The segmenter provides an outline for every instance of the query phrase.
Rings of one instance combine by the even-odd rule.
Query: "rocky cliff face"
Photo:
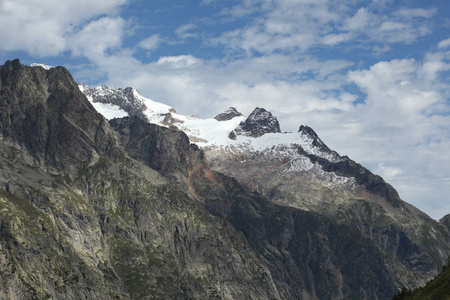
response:
[[[117,142],[110,136],[111,129],[99,113],[86,101],[85,96],[81,93],[66,69],[62,68],[53,68],[48,71],[41,67],[27,67],[21,65],[19,60],[5,62],[0,71],[1,81],[0,85],[2,101],[2,109],[0,117],[0,129],[4,141],[23,149],[33,166],[43,168],[50,172],[68,171],[71,175],[76,172],[74,165],[78,163],[94,164],[100,155],[107,154],[113,156],[121,156],[117,151]]]

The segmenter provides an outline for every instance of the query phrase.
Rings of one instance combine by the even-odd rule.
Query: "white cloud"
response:
[[[67,50],[71,50],[71,43],[70,39],[93,21],[100,16],[109,15],[114,16],[117,12],[119,7],[127,1],[123,0],[116,0],[110,1],[106,0],[94,1],[83,0],[77,1],[65,1],[49,0],[45,1],[35,0],[2,0],[0,6],[0,39],[7,42],[0,43],[0,50],[6,51],[17,50],[27,51],[31,54],[41,56],[56,55]]]
[[[427,21],[436,13],[436,9],[402,9],[389,13],[375,13],[373,9],[380,10],[378,6],[360,7],[355,14],[343,21],[342,30],[347,30],[355,34],[357,33],[366,39],[378,43],[413,43],[420,37],[424,36],[431,33],[431,23]],[[384,5],[380,6],[384,9]]]
[[[401,169],[395,167],[385,166],[385,164],[384,163],[380,163],[375,170],[375,174],[376,173],[383,177],[385,180],[390,181],[394,179],[394,177],[401,175],[404,173]]]
[[[438,73],[442,71],[448,70],[450,69],[450,65],[440,60],[431,60],[433,61],[428,61],[424,63],[423,67],[422,72],[427,80],[435,80]]]
[[[332,46],[337,46],[344,42],[362,38],[366,43],[364,47],[386,51],[392,49],[386,44],[399,43],[410,44],[416,42],[418,38],[431,34],[432,23],[427,21],[436,13],[436,9],[400,9],[396,11],[384,12],[388,10],[383,3],[373,3],[359,7],[355,4],[361,4],[357,1],[344,3],[325,0],[317,1],[259,1],[253,0],[244,2],[224,11],[224,15],[231,15],[235,18],[246,18],[256,12],[260,13],[259,17],[252,20],[248,26],[228,32],[223,32],[220,38],[214,40],[236,51],[243,51],[249,55],[256,53],[262,53],[266,54],[278,51],[299,51],[304,52],[312,48],[323,45]]]
[[[443,40],[442,41],[438,43],[438,48],[446,48],[450,46],[450,38]]]
[[[157,48],[160,44],[162,41],[162,39],[160,35],[159,34],[155,34],[143,40],[138,43],[137,46],[138,47],[148,50],[152,50]]]
[[[197,28],[197,25],[190,23],[189,24],[185,24],[179,27],[175,30],[175,33],[182,39],[194,38],[198,35],[190,31]]]
[[[84,26],[82,29],[68,39],[68,44],[74,55],[83,56],[92,59],[96,57],[106,55],[105,51],[114,48],[118,48],[121,44],[124,26],[124,20],[120,18],[113,18],[105,17],[93,21]]]
[[[387,21],[382,23],[379,29],[381,31],[392,31],[403,30],[407,28],[407,25],[403,23],[391,21]]]
[[[242,3],[224,11],[223,14],[227,15],[231,15],[236,18],[243,18],[255,13],[257,11],[262,14],[259,18],[250,23],[250,25],[240,29],[228,32],[224,32],[220,38],[213,41],[219,42],[237,51],[244,50],[248,55],[256,52],[269,54],[278,51],[304,51],[316,45],[326,44],[327,45],[334,45],[349,39],[348,33],[333,32],[334,23],[339,21],[339,16],[334,5],[329,5],[328,1],[306,1],[245,1]]]
[[[271,8],[274,2],[270,0],[245,0],[234,6],[225,8],[220,14],[232,18],[241,18]],[[218,0],[211,0],[216,1]]]
[[[161,65],[167,65],[174,68],[179,68],[188,67],[197,64],[201,63],[201,60],[191,55],[183,55],[179,56],[168,56],[162,57],[158,60],[156,64]]]
[[[437,10],[436,8],[430,9],[417,8],[415,9],[401,9],[395,12],[394,14],[400,16],[404,18],[412,19],[413,18],[431,18],[436,14]]]
[[[430,88],[431,82],[424,81],[424,77],[420,76],[426,66],[411,59],[406,60],[393,60],[389,62],[380,62],[371,67],[369,70],[357,71],[353,71],[349,73],[349,80],[357,84],[361,89],[367,93],[367,98],[364,105],[361,106],[360,113],[366,118],[371,118],[372,121],[361,122],[368,126],[377,126],[377,132],[380,133],[384,127],[387,134],[394,138],[397,133],[402,135],[397,138],[409,143],[417,143],[422,142],[420,138],[414,136],[415,132],[409,129],[423,126],[423,124],[416,124],[422,120],[426,120],[429,113],[437,110],[442,101],[441,97],[435,90]]]
[[[342,33],[344,34],[330,34],[323,37],[323,44],[328,45],[335,45],[345,41],[349,41],[352,37],[352,35],[347,33]]]
[[[361,30],[368,26],[371,21],[373,17],[372,15],[367,8],[363,7],[358,9],[354,16],[350,17],[345,20],[344,19],[343,28],[345,30],[353,31],[357,30]]]

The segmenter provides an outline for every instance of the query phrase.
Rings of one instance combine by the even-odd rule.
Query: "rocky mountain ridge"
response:
[[[236,134],[236,129],[245,127],[246,122],[256,119],[238,115],[222,120],[190,120],[178,114],[176,127],[186,132],[192,142],[196,143],[205,153],[209,167],[226,175],[234,177],[250,191],[263,196],[278,204],[323,214],[340,223],[355,227],[365,236],[373,240],[386,254],[395,258],[396,262],[392,263],[393,272],[402,273],[405,286],[412,287],[422,284],[436,273],[446,261],[449,253],[449,240],[448,227],[433,220],[417,209],[401,200],[395,189],[381,178],[345,156],[341,156],[327,147],[311,127],[301,125],[298,133],[281,133],[275,122],[263,122],[252,128],[272,128],[267,132],[260,131],[252,137],[251,128],[243,135]],[[218,128],[213,135],[205,135],[202,123],[207,124],[209,132],[212,127]],[[157,118],[150,119],[147,114],[145,121],[163,125]],[[256,115],[262,109],[258,108],[252,114]],[[270,120],[274,118],[271,114],[268,118],[259,118]],[[153,110],[148,106],[147,111]]]

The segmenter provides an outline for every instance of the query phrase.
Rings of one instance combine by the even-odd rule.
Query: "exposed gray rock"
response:
[[[439,220],[439,223],[445,226],[449,229],[450,229],[450,214],[448,214],[446,215]]]
[[[217,121],[223,121],[230,120],[236,117],[241,116],[243,115],[235,109],[237,108],[231,107],[224,112],[214,117]]]
[[[147,118],[143,112],[146,108],[145,103],[138,97],[139,93],[137,90],[132,87],[128,87],[124,89],[120,88],[114,88],[103,85],[96,88],[90,88],[88,84],[83,84],[83,93],[87,96],[92,97],[92,101],[102,103],[115,105],[121,108],[131,116],[137,116],[145,121]]]
[[[257,107],[247,118],[245,121],[241,122],[237,128],[234,131],[236,135],[242,135],[254,137],[258,137],[264,134],[269,133],[277,133],[281,132],[279,124],[277,119],[269,112],[262,108]]]

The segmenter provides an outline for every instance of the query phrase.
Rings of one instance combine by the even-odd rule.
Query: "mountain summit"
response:
[[[244,121],[242,121],[236,129],[233,130],[236,135],[243,135],[252,137],[256,138],[261,136],[267,133],[279,133],[281,132],[279,124],[277,119],[269,112],[262,108],[257,107]]]

